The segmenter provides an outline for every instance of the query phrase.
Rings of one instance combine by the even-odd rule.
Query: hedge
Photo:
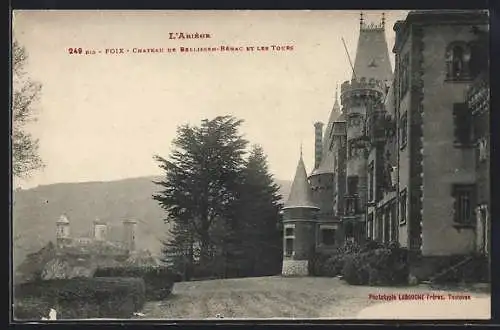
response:
[[[146,300],[163,300],[171,294],[174,284],[178,279],[178,275],[174,273],[168,268],[160,266],[143,266],[127,267],[122,266],[118,267],[114,267],[98,268],[93,276],[105,278],[110,277],[134,277],[143,278],[145,285],[145,294]]]
[[[61,279],[30,282],[16,285],[14,289],[14,315],[16,319],[29,320],[40,320],[42,316],[46,317],[50,308],[56,309],[58,319],[110,318],[130,318],[134,313],[142,308],[145,302],[145,285],[143,280],[139,278],[113,278],[95,278]]]
[[[399,247],[399,245],[393,243],[381,248],[377,248],[373,250],[365,250],[365,252],[352,253],[345,258],[342,272],[343,278],[347,283],[355,285],[391,285],[406,284],[408,279],[409,271],[407,250]]]

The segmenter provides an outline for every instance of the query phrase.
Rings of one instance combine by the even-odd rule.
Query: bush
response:
[[[348,254],[357,253],[359,252],[361,248],[358,243],[350,241],[346,241],[343,246],[339,247],[336,252],[338,254]]]
[[[384,245],[376,241],[369,239],[367,239],[364,244],[360,249],[359,252],[366,252],[378,249],[383,247]]]
[[[146,287],[145,290],[145,296],[147,300],[163,300],[171,294],[174,284],[179,278],[178,274],[173,273],[172,271],[165,267],[158,266],[132,267],[125,267],[122,266],[118,267],[98,268],[94,274],[95,278],[102,277],[100,278],[113,277],[135,277],[143,279]]]
[[[383,247],[352,254],[346,257],[342,273],[344,279],[347,283],[355,285],[390,285],[405,284],[408,278],[409,270],[407,259],[407,251],[399,247],[399,245],[393,243]]]
[[[363,253],[356,253],[346,256],[343,267],[342,272],[343,279],[348,283],[354,285],[358,285],[367,284],[369,277],[366,266],[363,262],[363,258],[368,252]]]
[[[313,256],[308,264],[309,268],[309,273],[314,276],[327,276],[325,270],[325,266],[327,261],[330,257],[330,255],[325,253],[320,252],[316,252]]]
[[[138,278],[109,278],[94,278],[60,279],[25,283],[15,286],[14,291],[15,302],[14,313],[16,319],[30,319],[39,320],[42,316],[46,317],[50,308],[56,309],[58,319],[71,319],[94,318],[130,318],[134,312],[141,309],[145,301],[145,285],[143,280]]]

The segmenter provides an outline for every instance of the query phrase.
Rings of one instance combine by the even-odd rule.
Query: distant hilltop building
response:
[[[135,242],[136,236],[136,221],[128,219],[123,221],[122,237],[123,237],[121,241],[114,241],[108,240],[108,231],[109,229],[107,223],[99,219],[94,220],[92,229],[93,237],[72,237],[70,233],[70,221],[66,215],[61,215],[56,224],[56,247],[61,250],[67,251],[69,249],[80,249],[82,253],[87,250],[92,250],[95,254],[100,252],[110,254],[127,254],[134,251],[136,246]],[[93,250],[89,248],[93,246]]]
[[[82,277],[92,277],[98,268],[129,266],[158,266],[159,262],[148,250],[136,250],[136,221],[129,219],[123,221],[122,234],[122,240],[118,241],[109,240],[109,228],[106,222],[97,219],[93,222],[92,235],[88,237],[72,237],[71,232],[71,223],[66,215],[61,215],[55,224],[56,234],[56,243],[50,242],[40,250],[27,256],[16,270],[16,282],[30,281],[38,278],[45,279]]]
[[[452,260],[465,264],[471,252],[489,256],[490,244],[489,103],[488,13],[480,10],[424,10],[410,12],[405,20],[395,23],[396,41],[392,51],[395,55],[395,73],[391,68],[385,33],[385,18],[378,24],[366,24],[361,13],[358,42],[351,81],[342,82],[340,94],[341,107],[336,92],[333,107],[324,132],[322,122],[314,124],[315,148],[314,168],[308,177],[301,153],[291,191],[283,210],[284,233],[283,242],[283,275],[308,275],[308,262],[315,252],[334,249],[348,241],[362,243],[368,239],[384,242],[397,242],[410,251],[411,274],[420,279],[427,279]]]

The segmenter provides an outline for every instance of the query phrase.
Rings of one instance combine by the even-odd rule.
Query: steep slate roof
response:
[[[311,174],[311,176],[320,174],[329,173],[333,173],[334,171],[333,164],[334,166],[334,155],[332,151],[330,151],[330,145],[333,127],[340,115],[341,111],[340,106],[338,100],[338,90],[336,90],[335,97],[335,102],[330,114],[326,129],[324,132],[323,139],[322,154],[321,161],[319,165]]]
[[[317,205],[312,202],[312,191],[307,179],[307,176],[304,163],[301,154],[296,170],[295,176],[292,184],[287,202],[285,204],[283,209],[296,208],[310,208],[319,209]]]
[[[353,75],[353,78],[359,79],[364,77],[368,79],[373,78],[379,80],[388,81],[392,81],[392,70],[389,58],[388,46],[385,35],[385,24],[375,25],[367,25],[363,23],[360,26],[360,32],[358,41],[354,66],[355,78]]]

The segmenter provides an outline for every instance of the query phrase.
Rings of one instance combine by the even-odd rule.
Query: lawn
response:
[[[285,278],[278,276],[268,277],[203,281],[176,283],[172,296],[168,300],[146,303],[142,312],[144,316],[140,319],[210,319],[220,315],[226,319],[263,318],[310,318],[355,319],[360,312],[366,308],[383,302],[368,298],[370,294],[434,293],[439,293],[440,291],[423,286],[405,287],[401,288],[385,287],[351,286],[336,278],[321,278],[313,277]],[[484,294],[470,293],[475,298],[489,296]]]

